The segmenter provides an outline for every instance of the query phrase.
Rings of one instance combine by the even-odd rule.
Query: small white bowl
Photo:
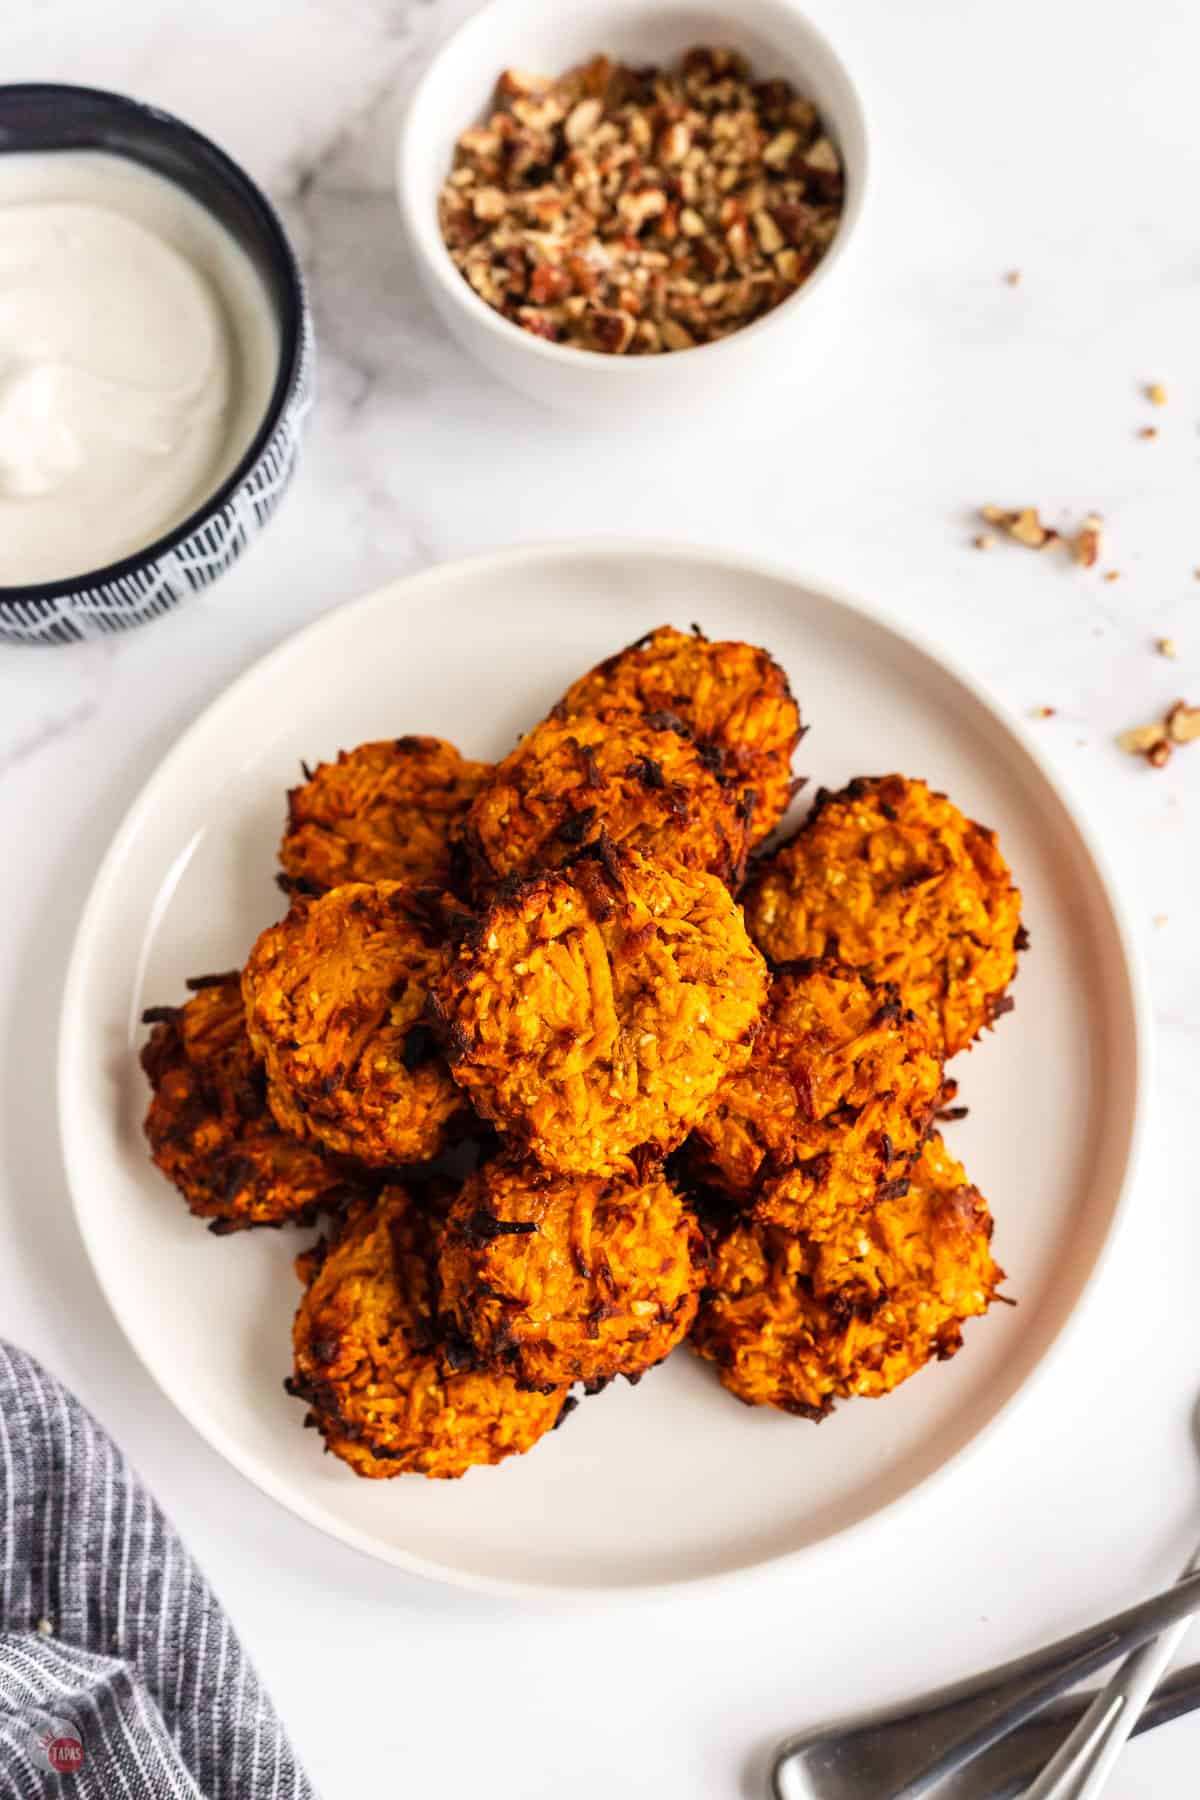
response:
[[[827,301],[859,227],[868,177],[868,143],[862,107],[846,69],[820,33],[786,0],[740,0],[726,9],[675,0],[491,0],[438,51],[411,98],[398,143],[397,180],[400,206],[423,283],[448,328],[489,370],[538,402],[596,419],[658,418],[723,402],[743,413],[754,392],[775,390],[804,355],[827,356],[834,317]],[[498,75],[507,66],[554,76],[600,52],[635,64],[670,63],[694,45],[730,45],[749,57],[756,78],[785,77],[815,104],[843,159],[846,181],[845,205],[837,234],[817,269],[796,294],[753,323],[720,340],[682,352],[625,358],[547,342],[526,332],[481,300],[455,267],[440,235],[437,204],[459,132],[486,115]]]

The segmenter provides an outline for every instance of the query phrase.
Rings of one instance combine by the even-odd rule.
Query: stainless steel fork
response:
[[[1055,1701],[938,1786],[936,1800],[1004,1800],[1028,1793],[1029,1787],[1063,1744],[1090,1706],[1094,1696],[1090,1693]],[[1200,1663],[1194,1663],[1174,1673],[1161,1683],[1141,1713],[1130,1735],[1138,1736],[1200,1708]]]
[[[831,1725],[787,1740],[776,1755],[771,1778],[775,1800],[866,1800],[874,1795],[894,1800],[918,1800],[1084,1679],[1200,1609],[1200,1572],[1186,1576],[1166,1591],[1048,1647],[929,1695],[914,1704]]]

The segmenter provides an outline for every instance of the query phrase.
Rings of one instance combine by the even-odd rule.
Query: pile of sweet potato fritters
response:
[[[329,1448],[363,1476],[453,1476],[530,1448],[586,1394],[621,1376],[634,1383],[687,1338],[736,1397],[819,1420],[839,1397],[884,1395],[925,1364],[957,1351],[966,1319],[986,1311],[1003,1276],[990,1256],[990,1211],[935,1130],[953,1088],[944,1065],[1005,1011],[1022,937],[1019,897],[993,836],[920,781],[888,774],[822,793],[794,835],[764,849],[791,802],[800,719],[784,672],[763,649],[663,627],[586,673],[498,766],[469,761],[437,738],[406,736],[341,752],[291,792],[280,860],[288,913],[261,933],[242,971],[195,979],[184,1005],[150,1009],[142,1063],[154,1091],[145,1128],[157,1165],[215,1232],[325,1218],[324,1235],[296,1260],[304,1291],[295,1320],[292,1391]]]

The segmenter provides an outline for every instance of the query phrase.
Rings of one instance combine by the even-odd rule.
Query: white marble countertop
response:
[[[211,0],[201,8],[175,0],[45,0],[4,20],[4,78],[59,78],[120,88],[174,109],[223,142],[279,199],[312,283],[322,358],[322,392],[296,488],[262,541],[212,593],[129,638],[49,652],[0,650],[0,838],[5,866],[0,986],[0,1325],[70,1381],[137,1461],[219,1586],[324,1794],[482,1792],[502,1798],[761,1795],[763,1747],[789,1727],[905,1693],[1027,1648],[1170,1579],[1197,1535],[1197,1460],[1189,1426],[1200,1372],[1200,1201],[1193,1136],[1200,1029],[1200,749],[1154,773],[1113,748],[1113,733],[1200,689],[1200,365],[1197,361],[1200,11],[1180,0],[1147,0],[1119,26],[1111,9],[941,0],[916,11],[880,0],[810,3],[861,81],[876,139],[878,186],[854,328],[802,397],[752,442],[619,443],[516,402],[462,359],[417,293],[389,191],[391,135],[405,86],[461,0]],[[69,1210],[56,1139],[53,1048],[64,965],[88,882],[121,814],[176,735],[235,674],[297,626],[396,573],[499,543],[599,529],[755,549],[869,597],[936,638],[1018,713],[1054,707],[1036,730],[1099,824],[1126,885],[1150,968],[1159,1049],[1150,1150],[1127,1231],[1069,1350],[1001,1433],[902,1522],[744,1587],[561,1613],[442,1591],[375,1566],[314,1533],[250,1489],[175,1414],[133,1358],[91,1278]],[[1116,583],[1010,546],[972,550],[972,506],[1035,502],[1051,521],[1104,514]],[[1191,1720],[1129,1747],[1110,1789],[1115,1800],[1193,1792],[1200,1723]],[[1170,403],[1153,412],[1140,390],[1165,383]]]

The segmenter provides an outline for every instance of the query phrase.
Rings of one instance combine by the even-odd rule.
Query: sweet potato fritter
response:
[[[883,1203],[852,1225],[835,1259],[828,1244],[818,1247],[773,1227],[750,1222],[739,1225],[716,1250],[711,1291],[702,1303],[691,1339],[697,1352],[717,1364],[723,1384],[747,1404],[769,1404],[816,1420],[828,1414],[836,1398],[884,1396],[932,1359],[947,1360],[961,1347],[963,1322],[986,1311],[1004,1275],[990,1256],[991,1219],[986,1204],[936,1135],[926,1142],[906,1195]]]
[[[209,1221],[211,1231],[222,1234],[249,1227],[308,1221],[318,1210],[339,1205],[362,1188],[367,1174],[283,1133],[267,1105],[265,1072],[247,1034],[239,972],[189,981],[194,995],[181,1007],[152,1007],[143,1017],[154,1028],[139,1057],[154,1092],[143,1124],[155,1164],[180,1192],[194,1214]]]
[[[905,1003],[916,1009],[935,1032],[947,1058],[958,1053],[1012,1004],[1004,992],[1016,971],[1016,950],[1023,944],[1019,896],[992,832],[967,819],[952,803],[920,781],[893,775],[853,781],[838,794],[822,791],[802,829],[751,877],[744,898],[748,926],[757,944],[774,963],[828,954],[900,987]]]
[[[526,882],[499,896],[466,935],[432,994],[432,1012],[440,1022],[454,1074],[480,1111],[548,1168],[575,1173],[636,1175],[678,1144],[708,1108],[723,1076],[745,1063],[767,988],[766,966],[747,938],[739,908],[717,878],[613,847],[605,840],[564,869]]]
[[[399,879],[447,884],[451,869],[451,834],[490,772],[490,765],[464,760],[454,746],[434,737],[406,736],[339,752],[336,762],[319,765],[304,784],[288,792],[288,824],[278,853],[288,891],[317,895],[347,883]]]
[[[784,1196],[765,1208],[766,1216],[793,1228],[818,1229],[834,1195],[845,1196],[847,1175],[871,1199],[877,1187],[902,1173],[922,1142],[942,1090],[942,1070],[926,1030],[913,1013],[902,1008],[894,984],[875,982],[832,960],[793,963],[776,972],[751,1057],[745,1068],[728,1076],[688,1144],[689,1161],[701,1178],[747,1208],[759,1202],[784,1173],[794,1177]]]
[[[392,1185],[374,1203],[356,1206],[317,1251],[298,1260],[298,1272],[308,1285],[293,1324],[294,1374],[288,1390],[310,1403],[310,1417],[330,1449],[364,1477],[384,1478],[412,1471],[434,1478],[456,1478],[477,1464],[492,1464],[527,1450],[560,1420],[566,1392],[522,1393],[508,1375],[448,1370],[435,1321],[434,1225],[401,1188]]]
[[[424,1161],[439,1155],[466,1113],[465,1102],[422,1019],[429,984],[445,965],[426,891],[404,882],[344,885],[317,899],[296,897],[285,920],[261,933],[242,975],[250,1037],[267,1066],[269,1102],[284,1128],[318,1140],[375,1168]]]
[[[854,1309],[860,1316],[873,1315],[892,1301],[904,1302],[916,1292],[931,1293],[960,1321],[985,1310],[1005,1276],[991,1259],[992,1218],[988,1207],[938,1133],[929,1134],[903,1191],[882,1202],[870,1215],[866,1232],[847,1217],[822,1242],[810,1244],[813,1291]]]
[[[503,877],[528,875],[561,864],[604,831],[613,842],[675,859],[687,867],[708,870],[733,886],[741,882],[747,849],[747,821],[753,804],[749,789],[739,791],[714,771],[714,759],[681,730],[657,725],[634,711],[608,710],[576,717],[551,716],[529,732],[483,787],[466,817],[462,837],[474,887],[484,893]]]
[[[664,625],[603,662],[575,682],[559,704],[563,714],[595,713],[611,707],[626,707],[681,722],[701,744],[720,752],[724,772],[740,788],[749,787],[755,796],[750,842],[766,837],[786,811],[792,792],[791,756],[801,735],[799,713],[784,672],[765,650],[744,643],[710,641],[696,628],[689,634]]]
[[[464,1185],[447,1218],[439,1264],[442,1304],[455,1333],[468,1342],[483,1365],[506,1369],[524,1386],[545,1390],[580,1379],[592,1387],[621,1374],[633,1381],[662,1360],[685,1336],[695,1314],[704,1263],[699,1229],[679,1193],[659,1174],[642,1183],[550,1174],[531,1162],[489,1164]]]

